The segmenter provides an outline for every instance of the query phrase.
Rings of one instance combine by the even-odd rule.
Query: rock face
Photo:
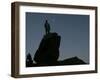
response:
[[[40,43],[39,47],[36,52],[34,56],[34,59],[37,64],[42,65],[52,65],[56,63],[57,63],[57,61],[59,57],[59,49],[61,37],[56,33],[51,33],[44,35],[44,36]]]

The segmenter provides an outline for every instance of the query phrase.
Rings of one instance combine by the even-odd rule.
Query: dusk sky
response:
[[[45,34],[45,30],[44,25],[46,19],[47,19],[51,27],[51,32],[54,32],[59,33],[57,34],[61,36],[61,41],[59,51],[60,51],[60,55],[59,60],[61,60],[69,58],[76,56],[81,59],[87,63],[89,63],[89,15],[79,15],[65,14],[61,14],[45,13],[35,13],[27,12],[26,15],[26,54],[29,53],[31,53],[32,57],[34,57],[34,55],[39,46],[41,40]]]

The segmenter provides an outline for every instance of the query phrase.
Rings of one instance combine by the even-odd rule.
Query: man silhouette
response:
[[[50,33],[50,25],[46,19],[45,24],[45,26],[44,24],[46,34]]]

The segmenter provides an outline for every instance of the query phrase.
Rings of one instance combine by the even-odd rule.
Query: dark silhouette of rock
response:
[[[77,57],[67,58],[69,59],[59,60],[58,62],[59,54],[59,50],[60,44],[61,36],[60,36],[56,33],[51,33],[50,30],[50,25],[47,20],[46,20],[44,25],[46,34],[44,35],[42,39],[36,52],[33,59],[34,59],[35,63],[33,63],[33,61],[30,54],[31,53],[27,54],[26,61],[26,67],[30,67],[41,66],[52,66],[67,65],[75,65],[84,64],[88,64],[86,63],[82,60]]]
[[[82,64],[86,64],[84,61],[75,56],[75,57],[70,58],[60,61],[58,61],[58,65],[77,65]]]
[[[43,39],[41,41],[38,49],[35,54],[34,59],[37,64],[42,65],[53,65],[58,62],[57,61],[57,60],[59,56],[59,51],[60,41],[61,37],[56,33],[51,33],[44,35]]]
[[[82,60],[77,57],[74,57],[66,59],[53,62],[50,64],[35,64],[34,62],[33,67],[38,66],[54,66],[67,65],[76,65],[89,64],[87,63],[86,63]]]
[[[33,61],[30,53],[28,53],[26,59],[26,67],[30,67],[33,66]]]

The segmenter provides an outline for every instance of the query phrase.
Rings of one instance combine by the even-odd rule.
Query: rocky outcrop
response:
[[[52,66],[67,65],[73,65],[88,64],[86,63],[82,60],[76,56],[75,57],[67,58],[63,60],[58,60],[59,56],[59,50],[61,38],[57,33],[49,33],[45,35],[44,35],[42,39],[36,52],[33,59],[34,59],[35,63],[34,64],[31,58],[31,56],[29,53],[27,56],[26,63],[26,67],[30,67],[43,66]]]
[[[51,33],[44,35],[44,36],[40,43],[39,47],[36,52],[34,58],[35,62],[40,65],[54,65],[57,61],[59,57],[59,49],[61,37],[56,33]]]
[[[58,65],[77,65],[82,64],[86,64],[84,61],[75,56],[75,57],[70,58],[60,61],[58,61]]]

